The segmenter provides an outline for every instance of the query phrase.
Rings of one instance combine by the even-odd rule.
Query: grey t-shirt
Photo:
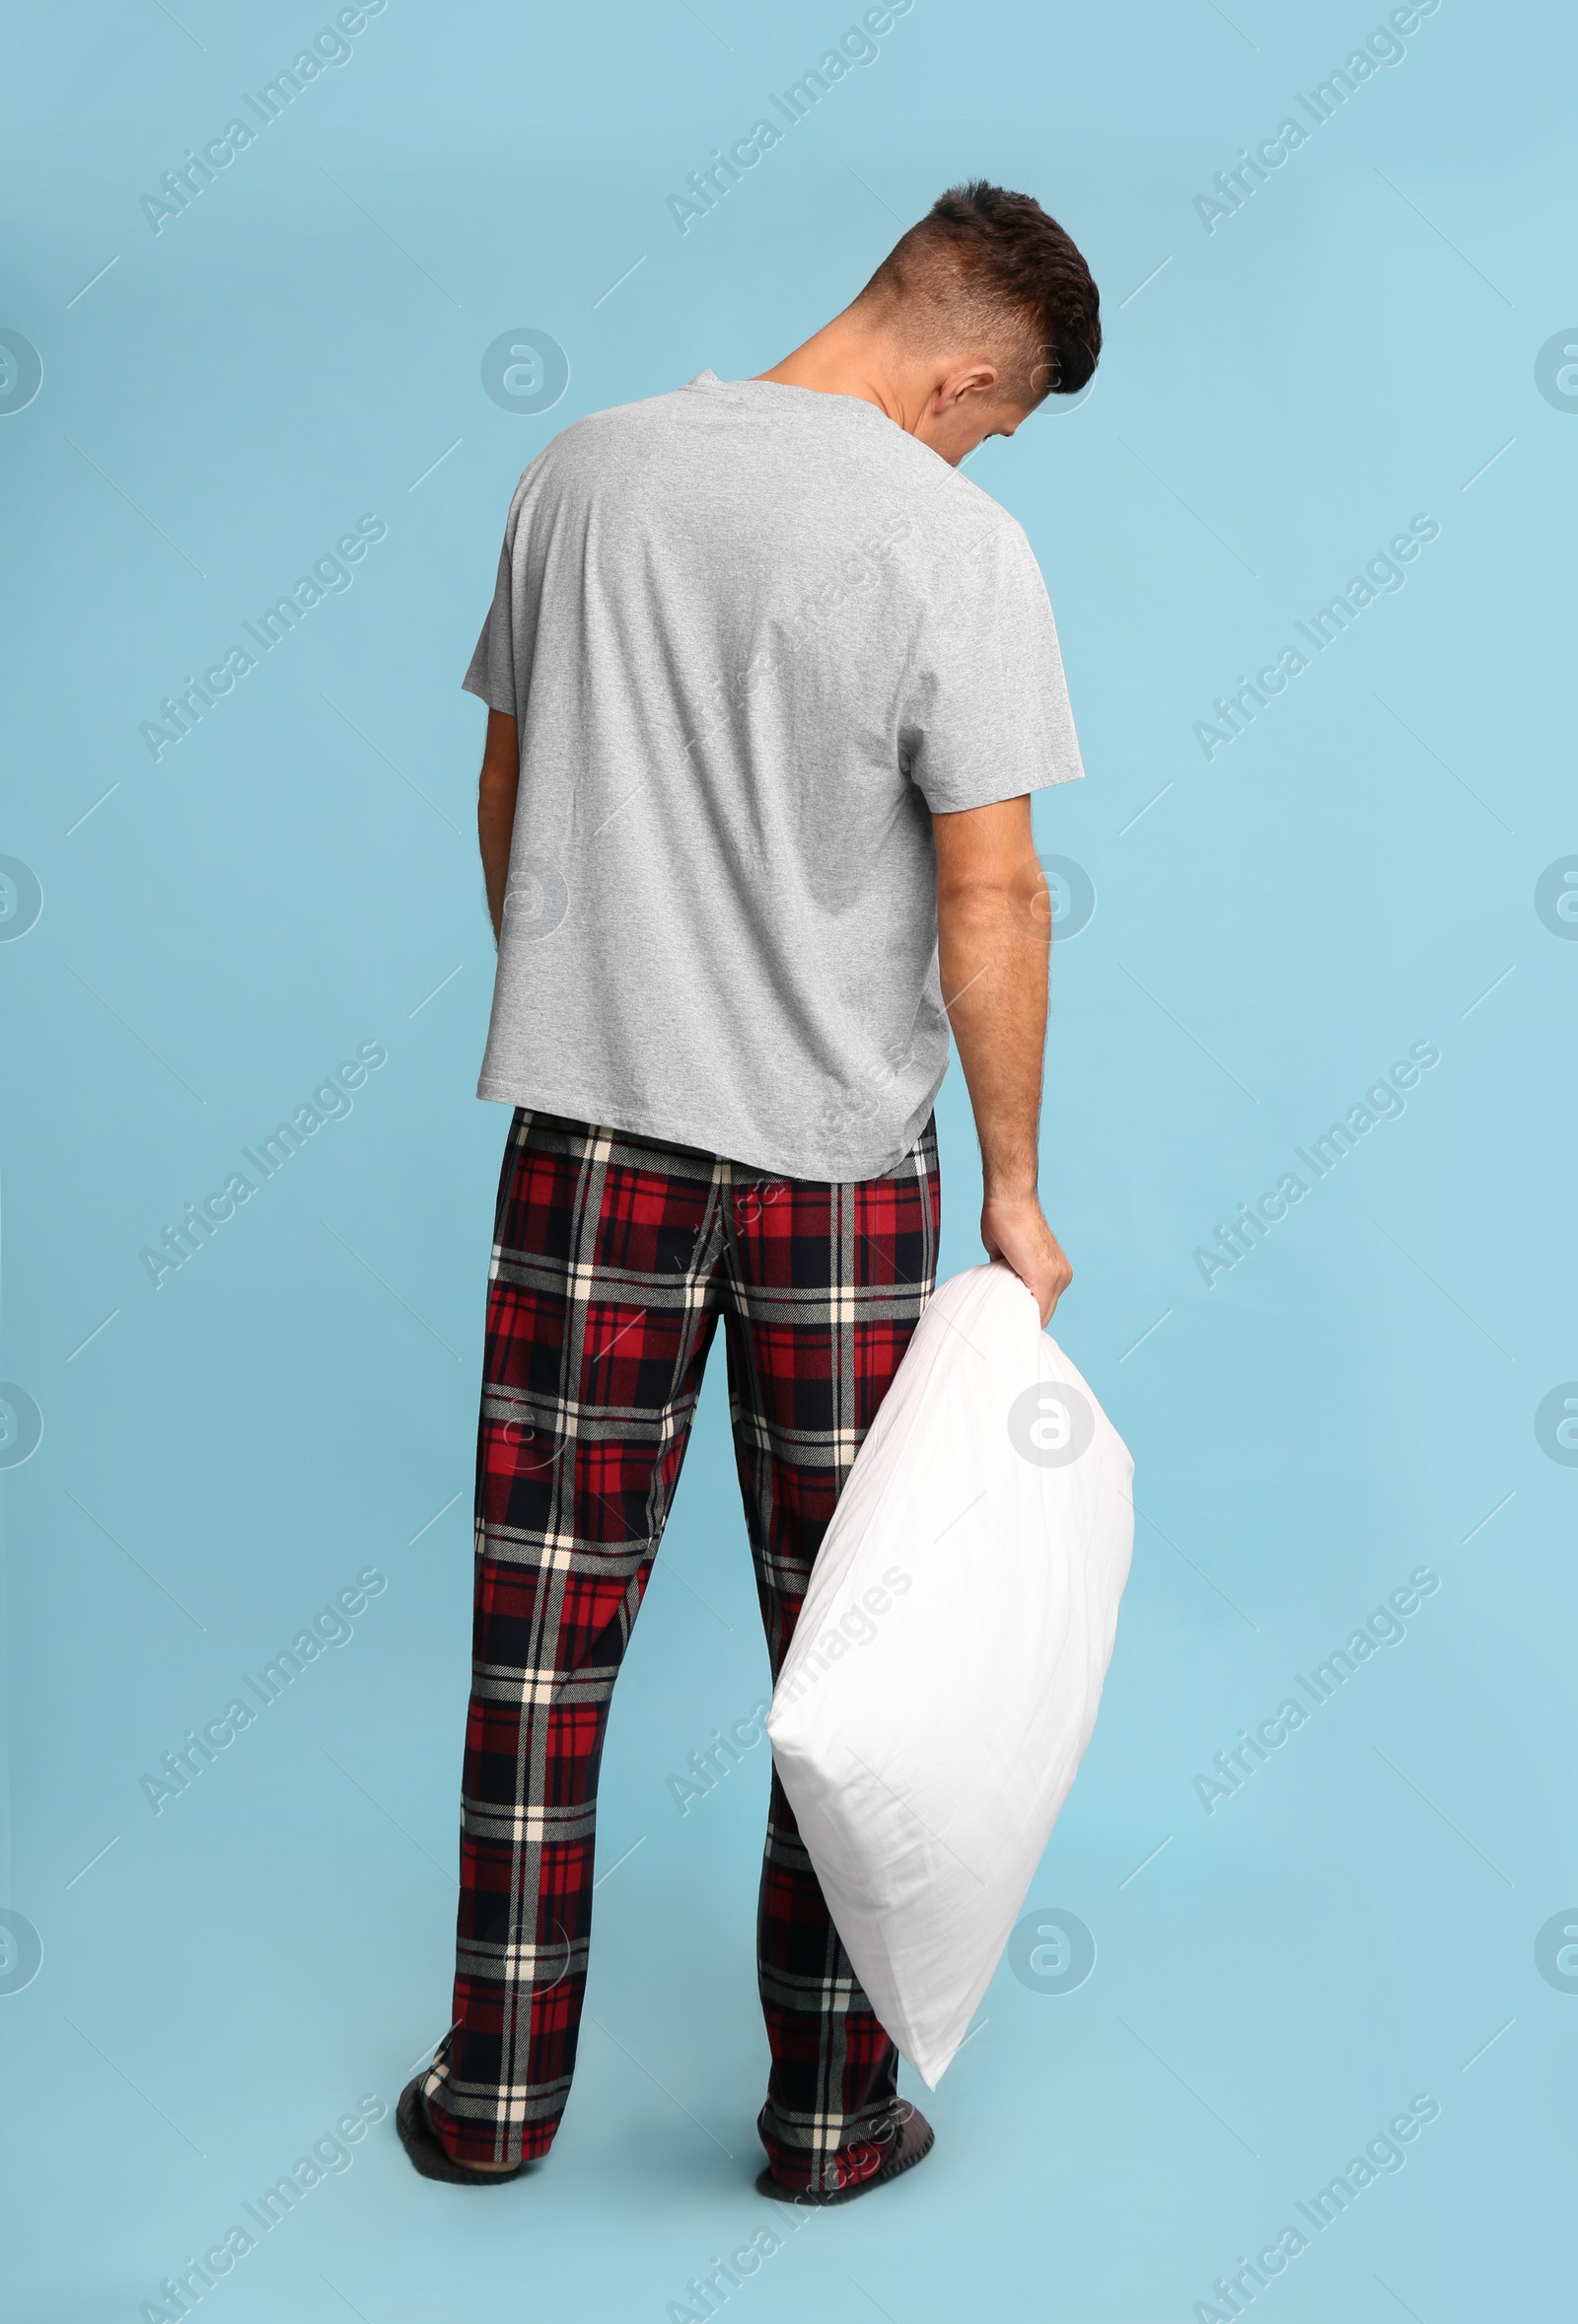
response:
[[[1021,526],[968,478],[863,399],[707,372],[679,391],[573,422],[525,471],[510,508],[493,604],[464,685],[519,721],[521,776],[493,1007],[478,1095],[706,1149],[771,1174],[830,1181],[873,1177],[898,1164],[924,1126],[948,1063],[948,1031],[938,980],[931,816],[1006,800],[1083,773],[1047,593]]]

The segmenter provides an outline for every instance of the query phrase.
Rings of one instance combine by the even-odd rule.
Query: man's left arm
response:
[[[490,708],[478,790],[477,827],[488,908],[496,942],[500,940],[504,902],[519,784],[518,723],[515,717]]]

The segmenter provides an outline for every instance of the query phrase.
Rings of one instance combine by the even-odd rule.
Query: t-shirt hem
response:
[[[611,1104],[576,1093],[553,1092],[506,1077],[484,1074],[477,1084],[477,1099],[540,1112],[728,1159],[742,1167],[776,1177],[818,1183],[848,1184],[886,1176],[898,1167],[912,1150],[935,1105],[942,1077],[919,1106],[910,1112],[887,1148],[833,1158],[805,1149],[759,1147],[749,1132],[743,1140],[720,1134],[718,1125],[701,1123],[666,1111],[660,1118],[626,1103]]]

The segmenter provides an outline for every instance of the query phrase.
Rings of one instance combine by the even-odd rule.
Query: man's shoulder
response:
[[[544,455],[563,461],[596,457],[622,442],[641,440],[676,426],[682,426],[694,407],[694,399],[688,388],[683,386],[649,397],[591,411],[565,425],[544,449]]]
[[[962,472],[917,443],[914,458],[896,478],[895,502],[910,520],[914,540],[907,558],[917,586],[938,606],[952,605],[983,588],[991,590],[1034,555],[1022,525],[1005,507]]]
[[[1028,537],[1018,518],[961,470],[949,471],[956,489],[950,507],[962,530],[968,534],[972,548],[992,545],[1015,551],[1029,547]]]
[[[607,484],[622,471],[649,458],[654,443],[681,418],[675,407],[684,393],[683,389],[587,413],[568,423],[539,451],[523,472],[513,496],[516,506],[530,493],[573,493],[580,485]]]

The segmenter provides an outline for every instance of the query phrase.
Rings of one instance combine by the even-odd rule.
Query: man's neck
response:
[[[858,399],[872,403],[902,428],[906,426],[906,403],[923,403],[925,395],[905,394],[906,384],[890,345],[871,332],[854,330],[837,317],[773,368],[757,376],[764,381]]]

